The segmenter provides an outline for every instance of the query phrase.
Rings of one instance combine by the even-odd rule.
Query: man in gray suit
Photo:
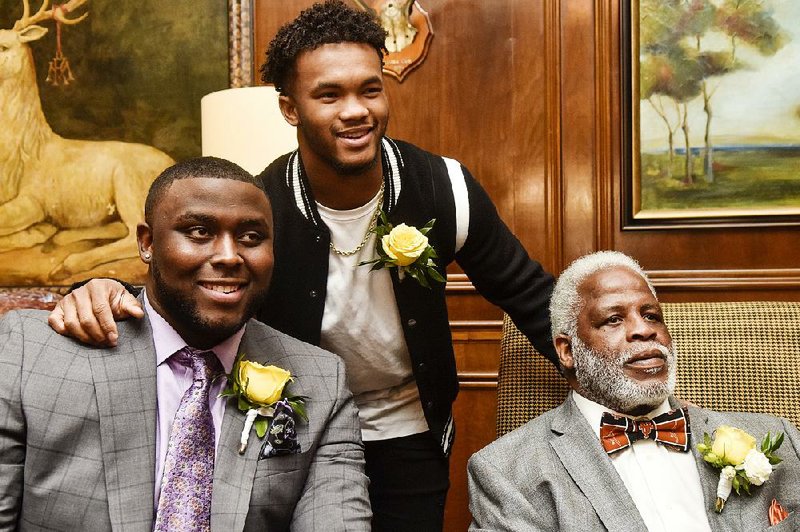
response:
[[[261,183],[237,166],[221,159],[197,158],[170,167],[153,183],[147,199],[145,221],[137,230],[141,258],[149,267],[143,296],[145,319],[122,323],[116,348],[91,348],[57,334],[47,324],[46,311],[11,312],[0,321],[0,530],[318,530],[368,530],[371,519],[357,413],[345,384],[344,366],[337,356],[289,337],[249,318],[268,287],[272,269],[272,214]],[[237,409],[237,400],[218,397],[238,353],[243,353],[246,360],[279,367],[291,373],[290,396],[306,396],[307,423],[288,405],[275,408],[264,447],[254,434],[241,454],[239,450],[246,415]],[[248,387],[262,382],[253,376]]]
[[[636,261],[618,252],[600,252],[576,260],[559,278],[550,304],[552,332],[561,367],[572,389],[565,402],[479,451],[469,461],[470,506],[474,518],[470,530],[680,531],[695,530],[734,531],[767,529],[772,501],[776,499],[789,516],[769,530],[798,530],[800,526],[800,434],[790,422],[767,415],[715,412],[691,406],[682,409],[674,397],[676,354],[652,286]],[[720,471],[706,464],[695,446],[723,424],[742,429],[760,441],[765,434],[785,433],[785,441],[776,454],[784,459],[761,486],[750,486],[751,495],[731,493],[721,513],[714,512]]]

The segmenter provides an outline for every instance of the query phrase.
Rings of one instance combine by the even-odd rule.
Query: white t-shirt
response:
[[[679,530],[683,532],[710,531],[699,473],[692,452],[678,452],[672,451],[650,439],[636,441],[630,447],[609,456],[650,532],[667,532]],[[579,409],[591,426],[599,439],[601,417],[604,412],[610,410],[572,391],[573,397]],[[651,418],[671,410],[667,400],[645,417]]]
[[[326,298],[321,331],[321,347],[339,355],[345,361],[348,383],[358,407],[364,441],[380,440],[411,435],[427,431],[428,427],[422,409],[389,273],[386,269],[370,271],[370,266],[357,264],[377,258],[375,233],[369,239],[359,252],[345,257],[330,251]],[[362,242],[378,205],[379,193],[369,203],[355,209],[342,211],[328,208],[318,203],[318,212],[330,231],[333,244],[341,251],[351,251]]]

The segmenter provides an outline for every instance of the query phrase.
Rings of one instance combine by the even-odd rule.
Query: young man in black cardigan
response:
[[[257,317],[283,332],[338,353],[345,360],[349,382],[360,410],[375,530],[441,531],[449,479],[448,459],[455,432],[451,412],[458,384],[445,298],[445,284],[436,277],[446,277],[446,266],[455,259],[482,295],[508,313],[541,353],[554,362],[547,307],[554,280],[527,253],[502,221],[488,196],[468,171],[458,163],[384,136],[390,113],[383,85],[382,66],[385,32],[370,15],[334,0],[311,7],[280,29],[268,50],[261,78],[280,92],[279,103],[286,120],[297,128],[299,149],[276,160],[261,175],[272,203],[275,228],[275,267],[270,291]],[[133,300],[114,281],[98,280],[74,292],[58,306],[50,320],[56,330],[99,344],[115,341],[113,318],[140,314]],[[393,259],[395,267],[373,270],[363,262]],[[405,224],[398,232],[379,239],[374,228],[389,230],[386,222],[394,227]],[[425,240],[416,232],[435,220]],[[429,244],[435,251],[435,259],[425,252]],[[107,309],[92,316],[94,307]]]

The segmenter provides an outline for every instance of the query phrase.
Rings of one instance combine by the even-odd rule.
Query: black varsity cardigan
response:
[[[391,222],[421,227],[434,217],[437,221],[427,236],[438,255],[437,266],[443,276],[448,264],[456,260],[482,295],[508,313],[518,327],[546,357],[555,363],[556,357],[551,341],[548,305],[554,279],[536,262],[530,259],[524,248],[499,217],[493,204],[478,182],[462,166],[468,194],[469,212],[468,235],[460,250],[456,252],[456,209],[453,188],[443,159],[407,143],[384,138],[382,149],[385,185],[383,208]],[[275,227],[274,253],[276,258],[270,291],[258,315],[260,320],[296,338],[318,345],[326,296],[330,233],[320,218],[298,154],[294,152],[277,159],[261,175],[271,200]],[[434,282],[428,290],[409,277],[400,282],[396,270],[390,269],[394,291],[426,419],[433,435],[448,455],[454,435],[451,407],[459,389],[446,304],[444,284]]]

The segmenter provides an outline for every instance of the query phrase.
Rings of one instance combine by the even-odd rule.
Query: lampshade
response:
[[[297,148],[296,133],[295,128],[286,123],[279,109],[277,91],[271,86],[232,88],[211,93],[201,98],[202,146],[202,155],[219,157],[235,162],[251,173],[257,175],[270,163],[278,157]]]

